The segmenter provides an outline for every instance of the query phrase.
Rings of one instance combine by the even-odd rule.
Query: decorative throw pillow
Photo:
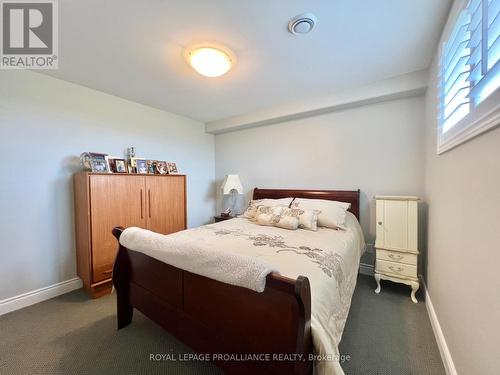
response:
[[[341,202],[328,200],[314,199],[296,198],[292,204],[292,208],[312,210],[319,210],[317,225],[335,229],[345,229],[344,224],[347,210],[350,208],[350,203]]]
[[[258,216],[263,215],[280,216],[282,213],[284,208],[288,208],[285,206],[276,206],[262,205],[258,205],[255,210],[254,220],[256,221],[258,217]]]
[[[285,206],[258,206],[254,221],[260,225],[273,226],[285,229],[294,230],[298,229],[299,223],[299,218],[296,216],[292,216],[287,214],[287,210],[290,210]]]
[[[299,219],[299,228],[315,231],[317,231],[318,215],[322,212],[319,210],[311,210],[307,209],[295,208],[292,202],[292,208],[288,208],[284,210],[283,214],[296,217]]]
[[[254,219],[256,211],[258,206],[262,205],[267,206],[284,206],[289,207],[290,203],[292,202],[293,198],[282,198],[280,199],[266,199],[254,200],[250,200],[247,208],[242,216],[250,219]]]

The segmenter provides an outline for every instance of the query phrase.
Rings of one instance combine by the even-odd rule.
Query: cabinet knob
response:
[[[379,220],[378,225],[382,225],[382,222],[380,221]]]

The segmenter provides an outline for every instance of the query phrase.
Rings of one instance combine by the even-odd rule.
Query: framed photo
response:
[[[106,160],[107,154],[86,152],[81,154],[80,159],[84,170],[99,173],[109,173],[110,171],[107,159]]]
[[[168,174],[176,174],[178,173],[178,169],[177,168],[176,163],[166,162]]]
[[[131,169],[130,173],[139,173],[146,174],[147,172],[147,159],[141,158],[135,158],[135,157],[130,159],[130,162],[132,170]],[[139,171],[139,166],[141,170],[141,172],[139,172]]]
[[[145,159],[140,159],[136,158],[136,173],[141,174],[148,174],[148,169],[147,160]]]
[[[110,163],[111,171],[114,173],[128,173],[128,167],[127,162],[125,159],[119,158],[113,158],[115,159],[110,159]]]
[[[128,173],[128,169],[127,162],[125,159],[114,159],[115,161],[115,173]]]
[[[151,174],[155,174],[156,172],[156,165],[157,161],[155,160],[147,160],[147,165],[148,173]]]
[[[108,165],[110,173],[128,173],[128,165],[126,160],[122,158],[118,157],[107,156],[106,158]]]
[[[158,174],[168,174],[167,165],[168,164],[164,161],[157,161],[156,164],[156,170]]]
[[[80,162],[83,170],[86,171],[92,171],[92,167],[90,153],[85,152],[80,155]]]

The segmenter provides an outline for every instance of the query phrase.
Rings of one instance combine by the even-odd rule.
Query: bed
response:
[[[318,374],[343,374],[338,361],[338,346],[347,316],[359,266],[359,259],[365,247],[359,224],[359,191],[259,189],[255,188],[252,199],[296,197],[334,200],[351,203],[351,223],[345,232],[325,228],[312,232],[302,230],[292,231],[271,227],[261,227],[241,217],[169,235],[179,240],[198,237],[215,246],[232,245],[248,255],[257,254],[275,263],[281,261],[280,270],[267,275],[265,289],[260,293],[239,286],[231,285],[172,266],[142,252],[131,250],[120,244],[113,271],[113,281],[117,296],[117,312],[118,330],[131,323],[134,307],[199,353],[203,354],[228,374],[311,374],[314,366]],[[322,249],[326,243],[341,251],[327,252]],[[119,241],[124,229],[119,227],[112,231]]]

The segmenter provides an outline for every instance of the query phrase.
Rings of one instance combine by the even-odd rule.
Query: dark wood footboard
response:
[[[312,363],[308,358],[312,348],[310,321],[311,317],[311,300],[309,280],[302,276],[294,280],[273,273],[268,276],[264,292],[258,293],[248,289],[227,284],[182,270],[159,261],[144,254],[130,250],[120,245],[113,271],[113,281],[117,295],[117,309],[118,329],[123,328],[131,322],[134,307],[199,353],[208,354],[215,364],[229,374],[312,374]],[[112,232],[118,240],[124,228],[115,228]]]

